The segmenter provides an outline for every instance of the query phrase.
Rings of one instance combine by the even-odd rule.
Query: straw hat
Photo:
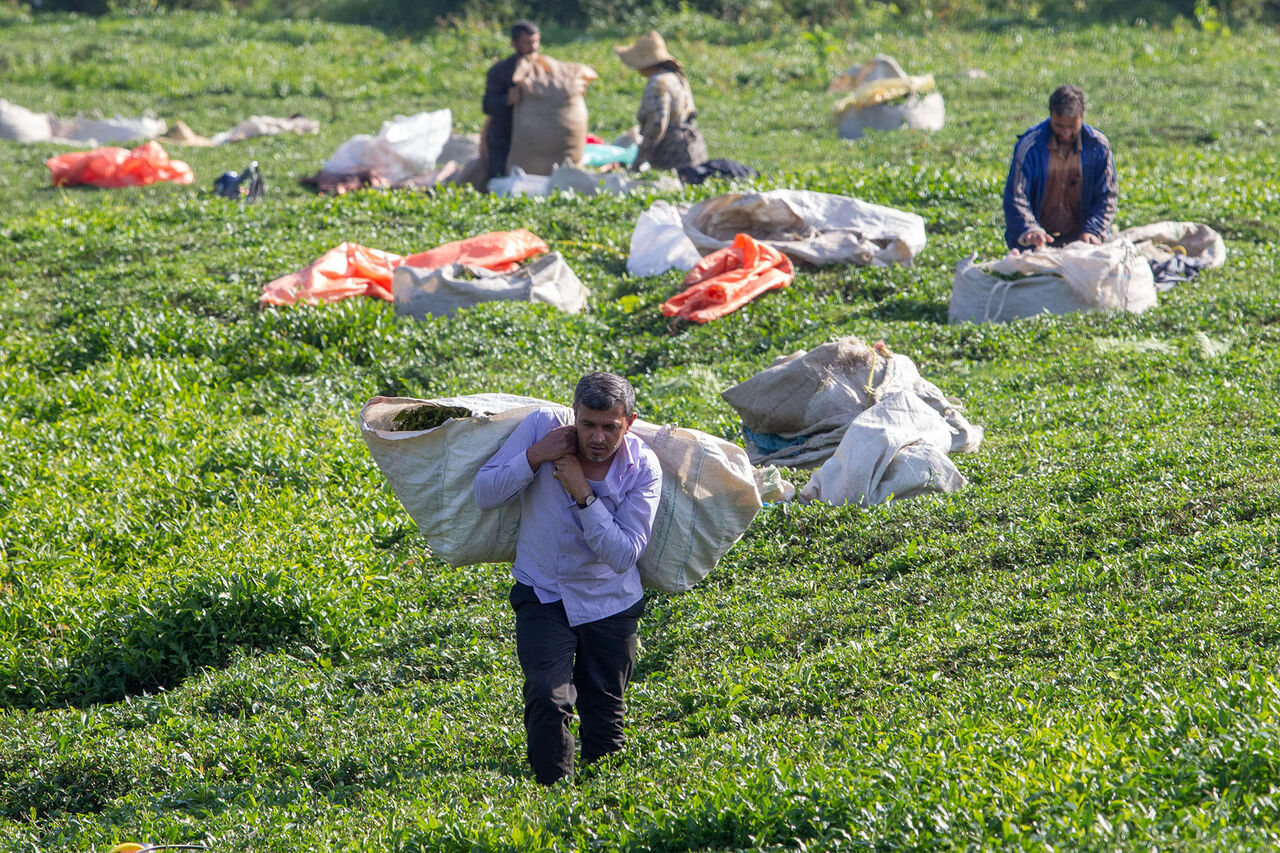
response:
[[[634,45],[623,47],[614,47],[615,51],[622,62],[635,70],[642,70],[666,62],[674,62],[677,67],[681,67],[679,62],[667,51],[664,39],[657,31],[652,30],[637,39]]]

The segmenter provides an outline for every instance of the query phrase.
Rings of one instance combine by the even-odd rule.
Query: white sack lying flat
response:
[[[343,142],[324,165],[322,171],[337,174],[356,174],[373,171],[392,184],[425,174],[433,169],[445,143],[449,140],[452,120],[449,108],[436,111],[419,113],[411,116],[399,116],[383,122],[377,135],[358,134]]]
[[[953,435],[947,421],[910,391],[896,391],[888,395],[856,417],[846,430],[834,454],[814,474],[797,496],[802,502],[819,501],[835,504],[853,503],[865,507],[881,503],[891,498],[904,499],[930,492],[952,492],[964,487],[968,482],[948,457]]]
[[[664,176],[655,181],[643,181],[630,178],[621,170],[598,172],[567,165],[556,165],[549,176],[529,174],[519,167],[514,168],[507,176],[490,179],[488,186],[490,192],[496,195],[542,197],[551,195],[555,191],[572,192],[578,195],[588,197],[604,194],[626,194],[642,188],[660,192],[680,188],[679,180],[670,176]]]
[[[1091,310],[1104,311],[1124,310],[1137,314],[1156,305],[1157,293],[1150,267],[1131,242],[1121,239],[1099,245],[1076,242],[1061,248],[1048,247],[975,264],[976,255],[961,261],[957,266],[948,316],[949,323],[973,322],[1001,322],[1045,313],[1060,314]]]
[[[722,392],[722,397],[739,413],[745,427],[755,433],[775,435],[784,440],[801,438],[805,440],[768,453],[749,444],[750,459],[754,465],[774,464],[794,468],[813,468],[831,457],[852,422],[887,396],[900,391],[910,393],[938,414],[951,433],[947,451],[966,452],[978,449],[985,430],[967,421],[958,404],[949,401],[938,387],[921,376],[913,361],[907,356],[872,347],[851,336],[781,358],[764,371]]]
[[[360,415],[360,429],[374,459],[437,556],[454,566],[513,560],[520,522],[519,503],[482,512],[474,503],[474,476],[531,410],[542,405],[557,410],[565,423],[571,421],[570,409],[541,400],[502,394],[486,394],[428,400],[376,397],[367,402]],[[645,586],[669,592],[686,591],[709,573],[716,563],[743,534],[762,505],[754,472],[742,448],[697,430],[655,425],[637,419],[632,429],[658,456],[664,475],[657,519],[649,542],[637,565]],[[395,431],[394,415],[423,405],[455,406],[471,415],[456,417],[431,430]]]
[[[676,268],[687,271],[693,268],[701,259],[702,255],[685,233],[682,222],[683,208],[676,207],[665,201],[659,200],[654,202],[638,219],[631,237],[627,269],[631,275],[640,277],[655,276]]]
[[[284,133],[311,134],[318,133],[319,121],[298,116],[285,118],[266,116],[251,116],[230,129],[216,134],[211,138],[212,145],[221,145],[261,136],[279,135]]]
[[[683,218],[686,234],[703,254],[729,246],[740,231],[789,255],[792,259],[818,265],[848,263],[883,266],[895,263],[908,266],[926,243],[924,220],[918,215],[840,195],[804,190],[776,190],[759,193],[728,193],[699,203],[690,208]]]
[[[442,316],[486,301],[509,300],[547,303],[567,313],[578,313],[586,306],[588,290],[559,253],[550,253],[530,262],[510,273],[500,273],[481,268],[453,264],[437,269],[424,269],[407,266],[396,267],[392,276],[392,290],[396,314],[421,319],[429,315]]]
[[[0,98],[0,138],[26,143],[48,142],[89,147],[153,139],[166,131],[165,123],[148,112],[136,118],[115,117],[111,119],[94,119],[79,117],[64,121],[49,113],[37,113]]]
[[[1225,244],[1220,234],[1208,224],[1186,221],[1160,221],[1150,224],[1128,228],[1110,237],[1108,241],[1128,240],[1133,243],[1140,254],[1147,258],[1159,261],[1168,259],[1173,253],[1180,251],[1190,257],[1204,260],[1206,269],[1220,267],[1225,263],[1226,253]]]

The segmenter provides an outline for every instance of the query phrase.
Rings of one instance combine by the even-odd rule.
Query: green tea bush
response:
[[[995,19],[877,4],[800,39],[775,6],[743,26],[686,6],[580,31],[548,27],[548,51],[601,72],[587,94],[593,128],[607,136],[631,125],[642,82],[614,58],[612,45],[654,21],[687,65],[711,151],[759,168],[757,186],[827,190],[921,214],[929,240],[911,268],[801,267],[794,282],[711,324],[671,330],[658,306],[680,288],[681,273],[635,278],[625,268],[635,217],[657,198],[684,205],[727,191],[725,183],[627,197],[522,199],[367,190],[321,199],[300,184],[344,140],[397,113],[450,107],[456,131],[478,132],[483,70],[507,49],[501,28],[473,15],[410,39],[374,28],[172,10],[94,18],[0,8],[0,82],[7,100],[62,115],[155,112],[209,135],[253,114],[315,116],[320,133],[166,151],[193,166],[196,184],[107,191],[50,188],[44,160],[66,148],[0,141],[0,849],[101,850],[128,839],[259,850],[910,849],[1262,850],[1275,848],[1280,511],[1277,298],[1277,35],[1224,14],[1232,29],[1211,32],[1191,13],[1181,25],[1074,23],[1002,4]],[[684,595],[649,594],[628,708],[628,749],[547,791],[526,769],[507,565],[453,567],[434,557],[370,458],[355,428],[360,405],[377,393],[430,397],[500,390],[564,402],[583,370],[614,369],[632,378],[643,416],[740,440],[740,420],[718,394],[784,355],[851,334],[907,355],[987,432],[979,452],[954,457],[970,484],[959,492],[876,506],[769,505],[705,581]],[[1001,255],[999,196],[1015,134],[1043,116],[1048,90],[1078,80],[1117,152],[1122,227],[1167,218],[1206,221],[1226,237],[1228,264],[1165,292],[1150,312],[1033,318],[1000,326],[945,323],[956,262]],[[588,311],[569,317],[545,306],[497,302],[418,322],[374,298],[287,308],[259,307],[261,287],[347,239],[401,254],[511,226],[530,228],[563,254],[590,291]],[[936,77],[949,111],[943,131],[835,139],[826,80],[880,52]],[[243,207],[209,191],[215,176],[253,160],[268,176],[267,198]]]

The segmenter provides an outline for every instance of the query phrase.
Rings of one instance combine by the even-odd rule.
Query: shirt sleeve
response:
[[[1007,233],[1011,239],[1010,246],[1015,242],[1019,245],[1025,245],[1021,239],[1031,231],[1041,228],[1032,209],[1027,189],[1028,179],[1025,166],[1026,160],[1026,153],[1029,148],[1028,139],[1024,137],[1018,140],[1011,163],[1005,187],[1003,202]]]
[[[1109,144],[1102,144],[1103,168],[1098,171],[1092,196],[1092,204],[1089,210],[1083,212],[1083,231],[1104,238],[1109,234],[1117,209],[1118,184],[1113,155]]]
[[[500,448],[476,474],[473,488],[476,504],[480,510],[489,510],[512,503],[534,479],[535,471],[530,467],[526,454],[527,449],[547,432],[542,411],[537,411],[530,414],[520,423]]]
[[[512,72],[507,61],[500,61],[493,64],[488,71],[486,78],[486,86],[482,101],[482,109],[485,114],[491,116],[500,114],[512,108],[507,102],[508,92],[512,85]]]
[[[662,138],[666,133],[671,116],[672,104],[672,97],[666,85],[666,81],[662,79],[663,74],[651,79],[644,91],[637,117],[642,138],[634,162],[635,166],[648,161]]]
[[[621,498],[615,510],[611,512],[602,500],[597,500],[579,512],[585,540],[594,554],[617,573],[622,574],[634,567],[648,543],[656,517],[662,485],[662,469],[655,463],[647,463],[630,488]]]

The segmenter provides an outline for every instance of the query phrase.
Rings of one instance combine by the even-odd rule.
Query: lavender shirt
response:
[[[549,432],[572,419],[568,411],[543,408],[526,417],[498,451],[477,473],[474,484],[475,501],[483,511],[520,500],[521,522],[512,574],[516,580],[533,588],[543,604],[562,600],[571,627],[614,615],[638,602],[643,594],[636,564],[651,535],[661,491],[662,472],[655,454],[634,435],[627,432],[603,481],[589,481],[599,498],[583,511],[554,477],[551,463],[541,465],[535,473],[529,465],[525,451]]]

